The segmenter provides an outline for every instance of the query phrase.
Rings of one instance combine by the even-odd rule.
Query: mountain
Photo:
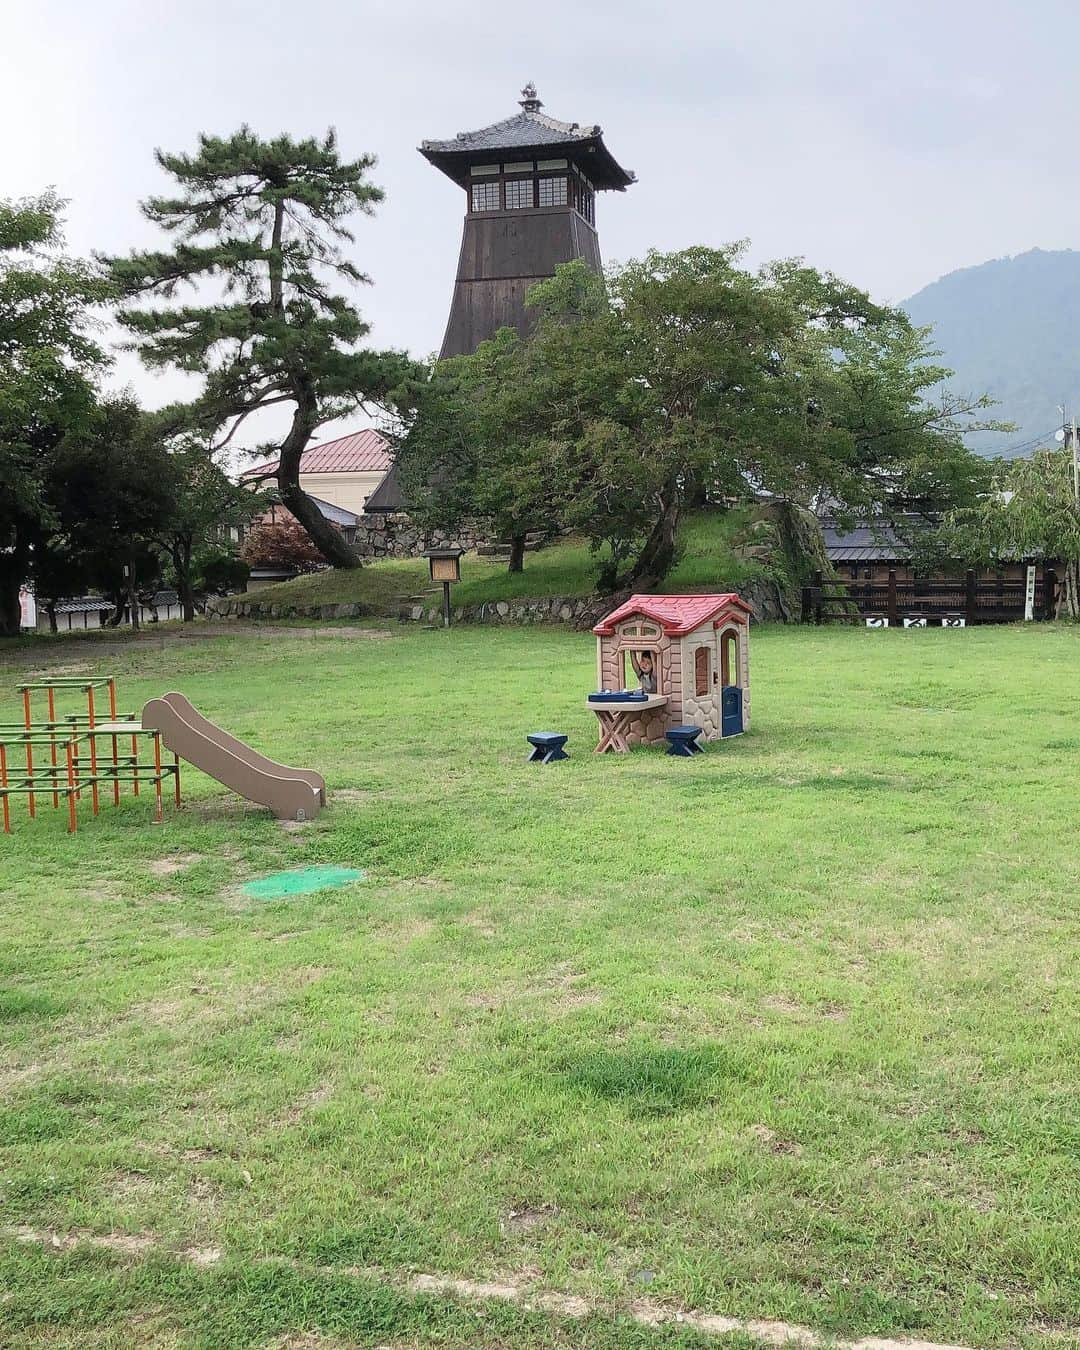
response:
[[[1022,454],[1053,441],[1053,434],[1061,425],[1058,405],[1067,402],[1080,419],[1080,251],[1031,250],[1025,253],[950,272],[900,304],[918,326],[933,325],[934,345],[942,350],[941,362],[956,372],[947,385],[962,394],[988,393],[999,401],[991,416],[1018,425],[1013,433],[972,433],[967,442],[982,454]]]

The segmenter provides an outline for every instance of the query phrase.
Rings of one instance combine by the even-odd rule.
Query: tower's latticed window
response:
[[[533,180],[530,178],[509,180],[505,183],[505,205],[507,210],[531,208],[534,204],[533,196],[534,192]]]
[[[499,210],[500,206],[500,185],[497,181],[471,184],[471,208],[474,212]]]
[[[546,177],[540,179],[538,184],[539,192],[538,204],[542,207],[549,207],[566,205],[568,200],[567,189],[567,181],[565,177]]]

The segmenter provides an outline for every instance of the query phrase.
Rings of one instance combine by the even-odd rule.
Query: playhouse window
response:
[[[723,686],[740,685],[738,639],[735,633],[730,630],[723,635],[721,642],[721,678]]]
[[[639,665],[643,655],[652,658],[652,673],[655,684],[654,692],[660,693],[660,666],[658,654],[654,649],[636,649],[632,650],[624,648],[620,654],[622,666],[622,689],[640,689],[640,679],[635,668],[635,660]]]
[[[708,695],[710,688],[710,652],[708,647],[700,646],[695,650],[695,695],[700,698]]]

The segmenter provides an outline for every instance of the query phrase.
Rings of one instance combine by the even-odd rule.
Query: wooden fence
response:
[[[944,621],[963,622],[968,625],[1020,621],[1025,614],[1026,582],[1022,579],[1011,580],[978,578],[971,569],[963,577],[898,580],[895,571],[890,569],[886,581],[825,581],[820,571],[815,574],[813,584],[802,590],[802,619],[803,623],[854,622],[862,623],[869,619],[887,620],[889,626],[901,626],[904,620],[926,619],[927,623],[938,626]],[[1054,614],[1057,578],[1053,569],[1047,569],[1034,595],[1034,619],[1052,618]]]

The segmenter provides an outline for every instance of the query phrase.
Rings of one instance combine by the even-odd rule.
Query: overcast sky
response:
[[[516,112],[520,86],[532,78],[551,116],[601,125],[610,150],[640,181],[626,193],[601,194],[596,220],[605,260],[624,259],[646,250],[750,238],[753,261],[797,254],[895,302],[947,271],[1037,246],[1056,249],[1080,243],[1080,189],[1073,174],[1079,97],[1069,71],[1080,46],[1080,9],[1065,0],[812,0],[672,0],[545,0],[541,3],[350,0],[4,0],[0,54],[0,197],[34,193],[51,184],[70,200],[67,233],[71,252],[122,251],[157,238],[138,212],[138,200],[164,186],[151,152],[192,148],[199,130],[225,134],[247,120],[259,133],[317,134],[335,125],[344,155],[374,151],[387,200],[375,218],[358,222],[355,258],[375,282],[358,296],[378,343],[427,354],[442,341],[460,239],[463,193],[415,152],[419,142],[487,124]],[[170,388],[126,357],[113,380],[131,382],[150,405],[164,401]]]

